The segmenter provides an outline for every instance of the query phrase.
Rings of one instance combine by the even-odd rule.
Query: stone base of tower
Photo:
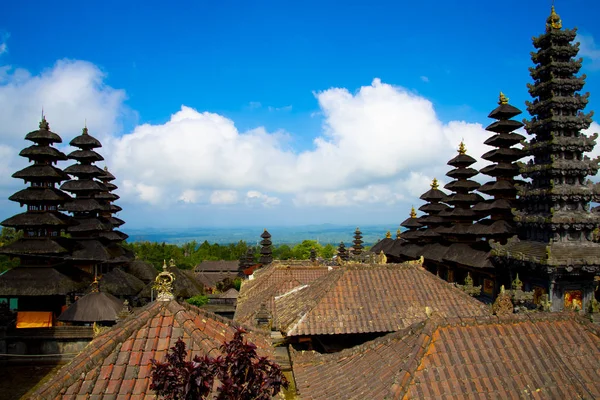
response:
[[[547,243],[514,239],[503,245],[492,243],[492,255],[497,266],[506,270],[513,276],[519,275],[525,290],[535,292],[535,302],[548,301],[547,308],[553,311],[574,310],[579,310],[587,308],[591,300],[598,296],[597,289],[600,272],[600,244],[594,243]]]

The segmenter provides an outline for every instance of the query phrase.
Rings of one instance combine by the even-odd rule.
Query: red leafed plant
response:
[[[222,355],[215,358],[207,356],[201,357],[197,356],[191,361],[186,361],[187,352],[185,343],[179,339],[166,357],[166,362],[152,360],[152,382],[150,388],[166,400],[197,400],[206,399],[212,394],[215,379],[220,383],[213,398],[217,400],[235,400],[250,399],[267,400],[279,393],[282,387],[287,388],[288,383],[279,366],[264,357],[258,357],[255,345],[244,340],[243,336],[246,332],[243,328],[239,328],[231,341],[221,346]]]

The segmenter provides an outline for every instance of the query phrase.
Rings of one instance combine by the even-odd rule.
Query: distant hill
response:
[[[263,227],[243,227],[241,228],[200,228],[178,229],[127,229],[123,231],[130,236],[128,242],[142,241],[161,242],[176,244],[181,244],[195,240],[200,243],[205,241],[222,244],[234,243],[242,240],[250,244],[257,245],[260,240],[260,235],[263,231]],[[337,245],[341,240],[347,244],[352,242],[356,226],[349,226],[327,224],[290,227],[267,227],[272,236],[273,244],[290,244],[299,243],[304,240],[316,240],[322,244],[332,243]],[[380,225],[369,225],[359,227],[363,233],[363,240],[366,245],[372,245],[384,237],[386,232],[392,227]],[[395,226],[393,232],[395,236]]]

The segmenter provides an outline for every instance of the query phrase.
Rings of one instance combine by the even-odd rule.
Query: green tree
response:
[[[310,251],[313,247],[317,252],[317,254],[320,254],[322,250],[322,246],[316,241],[312,240],[304,240],[299,244],[295,245],[292,250],[293,256],[296,259],[309,259],[310,255]]]
[[[322,248],[320,255],[324,258],[326,259],[330,259],[335,255],[336,249],[330,242],[329,244],[328,244]]]
[[[0,247],[11,244],[23,236],[22,231],[17,231],[13,228],[3,227],[0,233]],[[0,255],[0,273],[7,270],[15,267],[19,265],[19,259],[10,257],[5,255]]]

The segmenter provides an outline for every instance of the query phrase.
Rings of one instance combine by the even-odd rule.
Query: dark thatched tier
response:
[[[83,290],[89,285],[92,279],[90,275],[76,268],[70,267],[51,268],[49,267],[18,267],[10,270],[0,276],[0,296],[45,296],[64,295]]]
[[[61,190],[72,192],[101,192],[106,191],[105,186],[101,183],[93,180],[87,179],[80,180],[70,180],[61,185]]]
[[[109,241],[116,241],[114,242],[126,240],[129,236],[126,234],[119,231],[104,231],[99,233],[99,237],[105,239]]]
[[[82,161],[91,163],[104,160],[103,156],[96,152],[92,150],[76,150],[68,154],[68,158],[82,162]]]
[[[444,256],[444,261],[453,262],[458,264],[476,268],[489,269],[494,268],[489,258],[490,253],[488,252],[476,249],[467,244],[452,244]]]
[[[488,116],[490,118],[500,120],[507,120],[521,114],[521,110],[507,103],[508,104],[501,104],[491,112]]]
[[[49,125],[44,118],[40,123],[40,129],[35,131],[29,132],[25,137],[25,139],[36,143],[40,142],[49,143],[62,143],[61,137],[57,134],[49,130]]]
[[[83,177],[87,178],[100,176],[104,173],[101,169],[94,165],[78,164],[74,164],[64,169],[64,172],[78,177]]]
[[[449,208],[446,204],[438,203],[427,203],[418,208],[420,211],[428,213],[438,213],[446,210]]]
[[[72,253],[68,258],[74,261],[89,261],[104,262],[108,261],[111,257],[110,253],[107,250],[104,245],[97,240],[79,240],[75,249]]]
[[[512,164],[506,163],[501,163],[499,164],[493,164],[485,167],[480,170],[481,173],[490,176],[494,177],[505,176],[515,176],[519,175],[519,168],[516,164],[510,163]]]
[[[82,134],[78,136],[71,140],[70,145],[74,147],[77,147],[84,150],[90,150],[96,148],[102,147],[101,143],[97,139],[92,136],[88,134],[88,130],[87,127],[83,129]]]
[[[107,205],[100,204],[97,200],[93,199],[79,198],[75,198],[70,201],[65,203],[60,209],[61,211],[76,212],[81,212],[104,211],[109,211],[110,207]]]
[[[103,230],[109,231],[113,226],[109,222],[101,220],[97,218],[87,218],[80,218],[82,219],[74,218],[74,219],[78,224],[68,228],[68,232],[72,233],[89,232],[95,232]]]
[[[67,160],[67,156],[56,148],[48,146],[33,145],[22,150],[19,154],[20,156],[28,158],[30,160]]]
[[[99,193],[94,196],[96,199],[110,201],[114,201],[119,199],[120,198],[119,196],[112,193],[104,192],[100,193]]]
[[[8,227],[21,228],[56,227],[65,227],[73,223],[69,217],[58,212],[25,212],[13,216],[1,222],[1,225]]]
[[[136,277],[141,280],[146,284],[153,282],[157,275],[158,275],[158,271],[150,264],[144,261],[138,260],[134,260],[127,264],[125,270],[130,274]]]
[[[68,322],[79,322],[83,323],[100,322],[114,322],[118,319],[118,315],[123,307],[123,302],[111,294],[102,292],[91,292],[78,300],[73,304],[59,316],[58,320]]]
[[[116,268],[102,276],[101,285],[102,290],[114,295],[125,296],[136,296],[145,287],[144,282],[132,275],[123,271],[119,268]]]
[[[117,227],[122,225],[126,222],[116,217],[108,217],[110,218],[106,218],[113,226]]]
[[[468,167],[476,162],[476,160],[472,157],[466,154],[460,154],[459,152],[459,154],[446,163],[449,165],[457,168],[462,167]]]
[[[46,181],[57,182],[63,181],[69,179],[69,176],[59,169],[53,166],[44,164],[34,164],[14,173],[12,176],[14,178],[23,179],[27,182],[36,182],[41,181],[48,182]]]
[[[490,151],[481,156],[482,158],[492,162],[502,163],[508,163],[516,161],[525,156],[523,150],[516,148],[499,148]]]
[[[53,238],[42,237],[36,238],[22,238],[8,245],[6,245],[0,248],[0,254],[3,254],[15,256],[25,256],[30,257],[35,256],[62,255],[67,253],[71,247],[66,239],[61,237]]]
[[[51,187],[28,187],[9,197],[9,200],[17,202],[21,204],[38,204],[42,203],[47,204],[55,204],[64,202],[70,200],[71,198],[68,194],[58,189]]]
[[[525,136],[512,132],[514,133],[508,133],[498,134],[491,137],[486,140],[484,144],[495,147],[509,147],[516,144],[521,142],[521,141],[525,140]]]
[[[489,125],[485,130],[497,133],[509,133],[513,131],[522,127],[524,123],[514,120],[505,120],[501,121],[497,121]]]
[[[114,175],[113,174],[109,172],[107,167],[104,167],[103,171],[103,175],[98,178],[102,180],[103,181],[112,181],[116,179]]]

